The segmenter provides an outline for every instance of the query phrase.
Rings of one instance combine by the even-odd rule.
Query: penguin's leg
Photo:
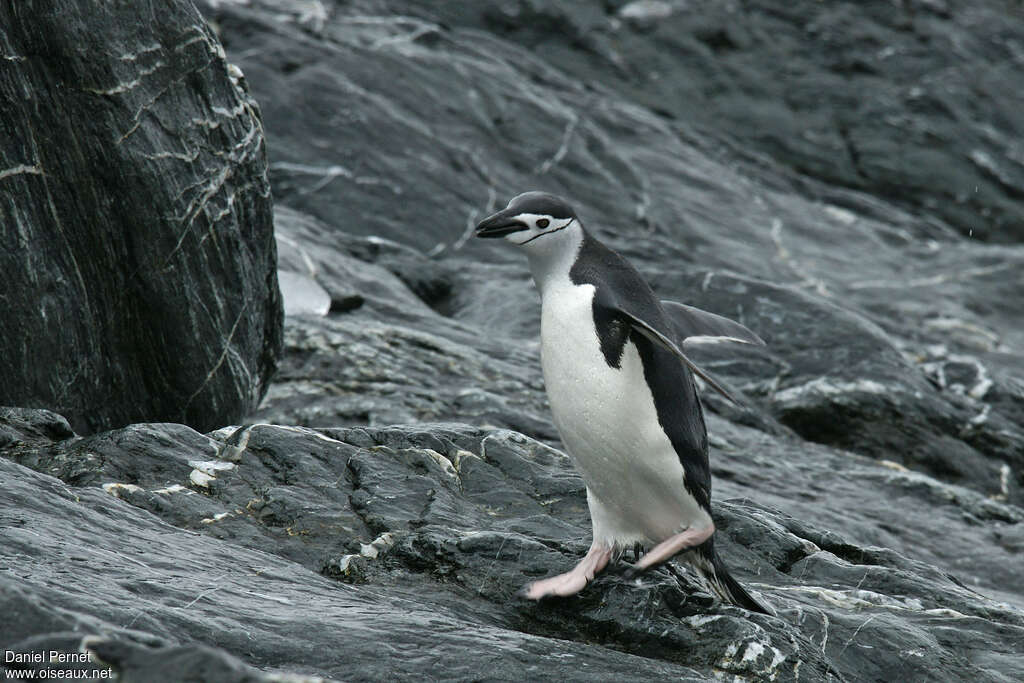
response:
[[[613,554],[613,548],[606,543],[595,540],[591,546],[587,554],[577,566],[568,572],[529,584],[520,591],[519,595],[532,600],[538,600],[551,596],[571,596],[582,590],[595,576],[607,566]]]
[[[699,546],[712,536],[715,530],[714,524],[710,523],[707,527],[701,528],[689,527],[681,532],[672,536],[656,545],[633,566],[625,574],[625,578],[629,579],[652,566],[663,563],[682,551]]]

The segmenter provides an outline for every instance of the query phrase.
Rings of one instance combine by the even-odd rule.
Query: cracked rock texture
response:
[[[199,5],[263,109],[276,205],[274,219],[286,311],[283,360],[265,399],[243,425],[205,429],[152,421],[88,435],[52,411],[0,410],[0,612],[19,616],[0,625],[0,646],[19,651],[86,648],[128,680],[268,680],[321,677],[343,680],[1024,680],[1024,594],[1019,577],[1024,541],[1024,256],[1021,201],[1019,7],[1011,3],[750,3],[576,2],[220,1]],[[512,597],[526,581],[572,567],[590,543],[584,487],[560,447],[546,404],[538,359],[539,304],[523,258],[508,247],[468,237],[478,219],[527,188],[569,196],[589,229],[634,261],[659,294],[738,319],[767,340],[768,347],[703,346],[692,354],[745,402],[741,409],[705,392],[720,551],[735,575],[778,612],[759,616],[717,603],[682,569],[666,566],[630,583],[614,567],[576,597],[534,605]]]
[[[188,2],[83,3],[22,0],[0,6],[0,221],[4,246],[0,250],[0,296],[5,334],[0,342],[0,403],[52,408],[61,412],[83,433],[143,421],[177,421],[206,430],[240,419],[260,401],[281,348],[281,305],[277,287],[270,190],[262,124],[258,107],[199,12]]]
[[[86,437],[72,436],[53,413],[6,410],[0,422],[12,441],[0,462],[5,497],[0,528],[5,555],[0,594],[7,615],[3,647],[16,651],[87,646],[104,664],[139,677],[159,670],[180,681],[189,671],[247,671],[254,681],[283,672],[348,680],[400,678],[621,680],[625,678],[701,680],[713,675],[755,680],[1020,680],[1024,615],[1017,573],[1023,511],[966,489],[856,455],[712,417],[721,550],[742,580],[772,604],[778,616],[756,615],[718,603],[674,567],[660,569],[629,583],[613,568],[576,598],[528,605],[513,598],[525,581],[571,566],[590,542],[584,486],[561,451],[513,431],[449,423],[315,429],[265,425],[226,428],[204,435],[179,424],[141,424]],[[891,517],[894,504],[906,512],[897,524]]]

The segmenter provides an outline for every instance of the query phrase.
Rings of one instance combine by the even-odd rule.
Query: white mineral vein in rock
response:
[[[102,489],[109,494],[120,497],[120,491],[126,491],[132,493],[144,490],[136,485],[110,482],[112,483],[106,483],[102,485]]]
[[[618,16],[624,19],[645,20],[664,19],[670,16],[675,11],[673,5],[663,0],[635,0],[623,6],[618,11]]]
[[[193,469],[190,473],[189,477],[191,482],[196,485],[204,488],[208,487],[211,481],[215,480],[215,477],[211,476],[196,469]]]
[[[832,205],[826,205],[824,208],[825,212],[829,215],[845,225],[850,225],[857,221],[857,215],[851,211]]]
[[[152,490],[152,493],[159,494],[169,494],[182,492],[186,495],[194,495],[195,492],[179,484],[174,484],[164,488]]]
[[[253,429],[257,427],[271,427],[276,430],[291,432],[316,438],[330,443],[343,444],[344,442],[330,437],[310,428],[286,425],[257,424],[252,426]]]
[[[229,470],[236,467],[236,463],[221,461],[189,461],[189,465],[194,468],[190,473],[189,477],[193,484],[206,488],[210,482],[216,479],[216,472],[221,471]]]
[[[234,516],[232,512],[229,511],[216,514],[211,518],[204,518],[200,521],[204,524],[211,524],[224,519],[230,516]]]
[[[818,378],[804,384],[788,388],[776,393],[774,399],[781,402],[786,402],[798,399],[807,394],[815,394],[829,396],[854,393],[864,393],[881,395],[895,393],[894,388],[872,380],[859,380],[852,382],[835,382],[825,378]]]
[[[204,473],[214,476],[217,471],[221,471],[234,469],[237,465],[235,463],[218,460],[214,461],[189,461],[189,466]]]
[[[0,181],[8,177],[25,174],[43,175],[43,170],[37,165],[20,165],[0,171]]]

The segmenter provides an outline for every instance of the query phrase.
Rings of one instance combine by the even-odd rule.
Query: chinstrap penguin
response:
[[[569,572],[527,584],[521,594],[530,599],[574,595],[626,549],[640,544],[648,550],[627,572],[629,576],[676,557],[687,562],[722,599],[755,612],[769,612],[731,576],[714,549],[707,433],[693,372],[731,399],[727,392],[690,361],[681,349],[688,337],[714,337],[755,344],[765,344],[756,334],[732,320],[674,302],[660,301],[633,266],[586,231],[573,209],[560,196],[530,191],[513,198],[506,208],[480,222],[475,231],[480,238],[503,238],[526,251],[532,275],[541,297],[541,353],[543,374],[554,421],[566,449],[585,482],[594,538],[586,557]]]

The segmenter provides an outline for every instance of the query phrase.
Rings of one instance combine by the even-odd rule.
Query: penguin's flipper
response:
[[[738,406],[743,405],[703,370],[687,357],[676,342],[671,339],[665,332],[659,330],[630,312],[618,307],[617,312],[627,318],[633,328],[656,345],[660,346],[676,355],[693,373],[699,377],[715,390],[734,404]]]
[[[765,346],[765,342],[756,334],[741,324],[727,318],[690,306],[663,299],[660,304],[667,315],[678,336],[680,343],[690,340],[695,342],[703,338],[716,341],[728,341]]]

